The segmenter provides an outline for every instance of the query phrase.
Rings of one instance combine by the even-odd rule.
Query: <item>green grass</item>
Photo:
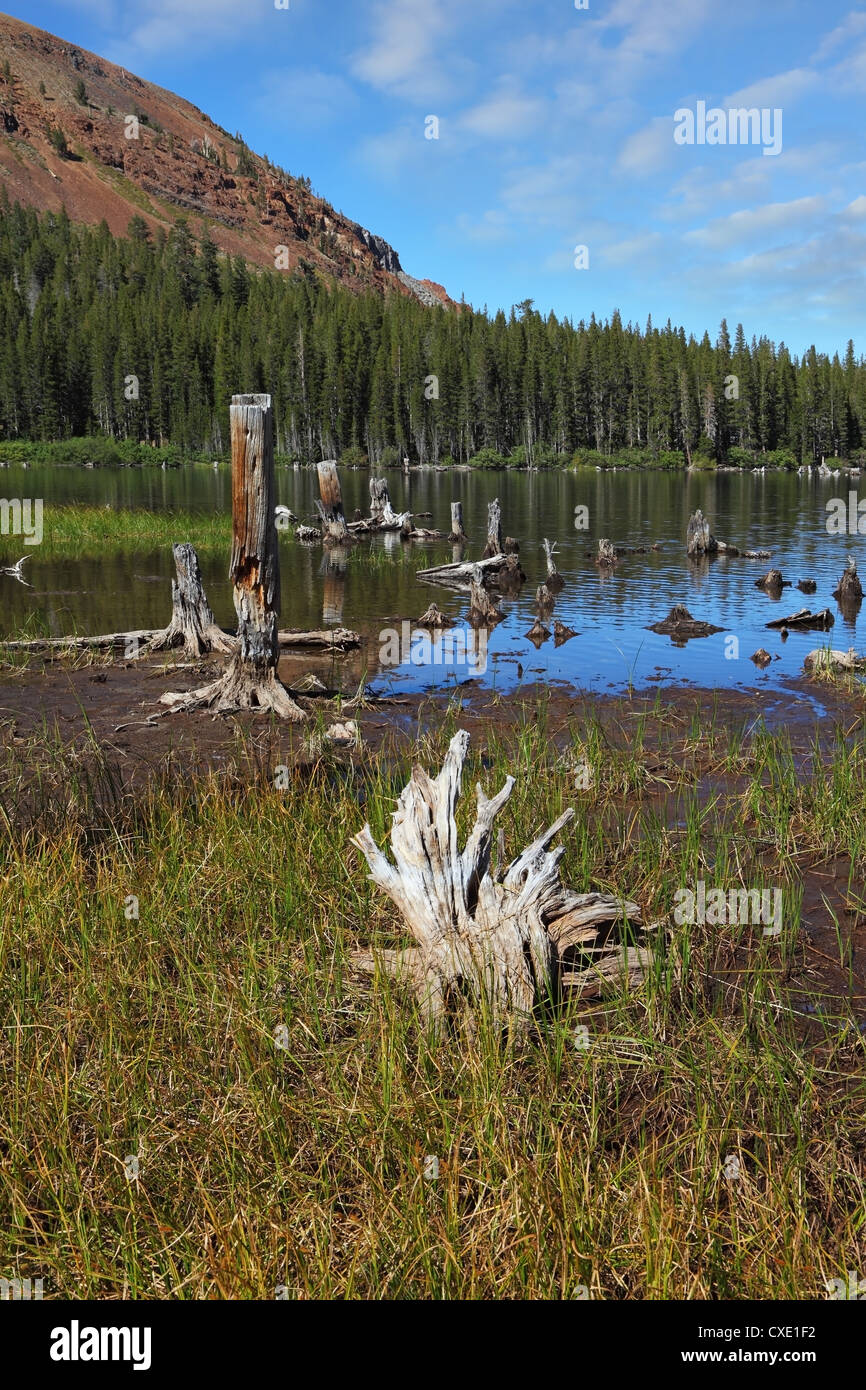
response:
[[[110,549],[121,548],[136,551],[160,548],[181,541],[191,542],[199,551],[218,550],[228,554],[231,543],[231,517],[226,514],[185,512],[180,513],[77,505],[59,506],[47,504],[43,513],[43,538],[40,546],[24,546],[20,536],[0,536],[0,562],[15,559],[29,550],[41,558],[71,559],[96,558]]]
[[[508,770],[519,779],[503,820],[511,854],[570,803],[579,812],[567,835],[562,878],[576,888],[606,887],[639,899],[649,921],[669,915],[675,887],[695,881],[752,884],[766,854],[787,896],[783,939],[767,943],[753,927],[672,926],[658,971],[645,990],[544,1017],[521,1046],[482,1031],[430,1045],[410,1001],[389,982],[354,976],[348,956],[355,947],[402,940],[402,926],[346,842],[366,816],[380,842],[414,756],[434,770],[456,726],[456,709],[418,743],[299,768],[285,791],[274,789],[274,766],[284,758],[265,738],[239,744],[219,774],[194,774],[182,759],[137,786],[95,746],[74,753],[49,730],[26,745],[6,744],[0,877],[0,1066],[6,1103],[0,1116],[0,1270],[45,1279],[46,1296],[272,1298],[278,1285],[302,1298],[609,1298],[824,1298],[824,1280],[866,1267],[863,1046],[839,997],[807,1036],[789,1009],[788,989],[803,959],[796,883],[807,858],[862,854],[866,787],[861,736],[817,747],[807,767],[795,761],[785,740],[763,731],[734,739],[711,721],[695,729],[663,712],[633,719],[623,739],[593,720],[554,738],[542,704],[527,724],[478,739],[463,784],[498,788]],[[574,792],[573,755],[590,764],[593,790]],[[727,774],[725,793],[700,796],[701,784]],[[439,1179],[424,1179],[426,1156],[439,1158]],[[590,1046],[574,1046],[576,1024],[588,1027]],[[140,1159],[137,1181],[124,1175],[128,1156]],[[459,805],[464,829],[474,797]]]

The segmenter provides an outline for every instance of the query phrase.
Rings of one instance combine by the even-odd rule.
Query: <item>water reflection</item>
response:
[[[280,534],[283,627],[350,626],[369,636],[368,666],[373,670],[378,631],[396,618],[415,618],[434,600],[455,623],[466,624],[468,592],[427,585],[416,578],[416,569],[480,556],[485,542],[488,502],[499,497],[504,533],[518,537],[526,584],[502,603],[507,618],[492,632],[485,683],[507,688],[518,682],[518,667],[585,687],[621,689],[630,680],[637,688],[664,675],[705,685],[771,685],[801,672],[805,654],[818,645],[864,646],[860,603],[840,603],[832,597],[850,552],[862,558],[860,535],[828,535],[826,503],[840,491],[840,482],[788,475],[583,473],[412,472],[407,478],[399,468],[387,474],[393,508],[433,514],[424,524],[449,533],[451,502],[461,501],[468,541],[411,546],[394,533],[366,539],[339,554],[299,544],[290,533]],[[37,546],[26,570],[32,589],[0,575],[3,631],[37,622],[53,634],[163,626],[168,620],[173,563],[169,546],[163,551],[115,552],[54,562]],[[50,538],[52,506],[70,501],[154,510],[230,512],[230,470],[208,467],[165,470],[7,469],[2,476],[5,495],[44,498],[44,534]],[[777,599],[754,586],[770,563],[791,582],[782,607],[831,608],[841,632],[791,632],[788,642],[765,624],[780,613]],[[540,642],[538,656],[525,635],[534,626],[537,588],[546,578],[543,537],[557,543],[557,564],[565,585],[556,600],[556,617],[580,635],[557,648],[553,636]],[[700,506],[716,535],[741,548],[772,551],[771,562],[721,556],[690,563],[684,541],[688,517]],[[648,629],[678,602],[723,631],[679,649]],[[315,510],[316,471],[282,467],[277,474],[278,500],[306,521]],[[235,621],[226,555],[201,555],[202,574],[217,620],[227,626]],[[399,678],[405,688],[437,688],[442,671],[410,664],[379,675],[380,689]],[[343,470],[344,509],[369,512],[369,475]],[[609,570],[595,565],[598,538],[606,536],[617,546],[661,546],[660,551],[624,556]],[[761,674],[748,658],[762,646],[779,657]],[[2,538],[2,564],[17,560],[21,548]],[[801,600],[797,585],[808,578],[816,581],[815,596]],[[585,508],[586,527],[574,528],[576,508]]]

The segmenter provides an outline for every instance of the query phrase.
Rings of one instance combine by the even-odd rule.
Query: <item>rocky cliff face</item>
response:
[[[44,211],[65,208],[71,219],[96,224],[104,218],[114,235],[124,235],[132,216],[141,216],[152,229],[169,227],[184,214],[195,234],[207,229],[220,250],[289,272],[301,267],[353,288],[415,294],[425,302],[453,303],[442,288],[404,274],[396,251],[384,239],[349,221],[311,190],[308,179],[293,176],[259,156],[185,100],[55,36],[7,16],[0,16],[0,183],[10,198]]]

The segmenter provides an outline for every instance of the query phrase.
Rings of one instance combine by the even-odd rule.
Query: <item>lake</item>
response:
[[[827,500],[846,497],[857,482],[782,474],[595,472],[414,472],[406,479],[398,470],[387,474],[394,509],[433,514],[418,525],[449,530],[451,500],[462,500],[470,557],[479,557],[484,544],[488,501],[500,498],[504,533],[517,537],[527,581],[518,597],[502,600],[507,619],[491,632],[476,677],[487,687],[505,690],[540,679],[609,692],[667,681],[701,686],[776,689],[801,672],[804,655],[815,646],[856,647],[863,614],[843,616],[832,595],[849,555],[860,556],[861,537],[827,534]],[[286,532],[281,539],[282,627],[319,627],[337,623],[360,630],[367,639],[367,671],[376,691],[440,690],[477,672],[465,663],[389,664],[388,632],[418,617],[432,600],[464,630],[468,594],[417,580],[417,569],[452,560],[450,543],[405,544],[393,535],[365,540],[326,572],[321,545],[308,549]],[[169,619],[172,553],[113,549],[98,561],[42,559],[35,546],[25,571],[32,589],[2,575],[2,632],[7,635],[37,618],[55,635],[162,626]],[[189,467],[171,470],[9,468],[3,471],[3,495],[44,499],[44,529],[50,534],[52,505],[76,502],[134,508],[230,512],[230,470]],[[546,574],[541,538],[556,540],[558,568],[566,582],[552,614],[580,634],[556,649],[552,637],[537,650],[524,636],[534,620],[534,591]],[[696,567],[684,555],[689,515],[700,506],[717,537],[742,548],[772,550],[772,561],[717,557]],[[681,647],[645,628],[665,616],[675,602],[724,630]],[[277,469],[277,498],[302,519],[314,522],[315,469]],[[201,556],[205,585],[218,621],[231,627],[235,621],[225,557]],[[786,641],[765,622],[803,607],[832,609],[837,621],[830,633],[792,631]],[[612,572],[600,571],[592,558],[602,535],[620,546],[661,546],[658,552],[623,557]],[[341,471],[346,514],[369,511],[368,473]],[[793,584],[773,600],[754,585],[772,564]],[[761,646],[776,659],[762,672],[748,658]],[[803,577],[817,580],[817,593],[805,596],[794,586]],[[576,508],[587,508],[587,529],[575,529]]]

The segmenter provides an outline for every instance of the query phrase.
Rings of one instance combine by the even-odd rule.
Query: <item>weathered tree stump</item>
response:
[[[815,593],[817,588],[816,580],[809,578],[798,581],[797,587],[801,592],[808,593]]]
[[[513,594],[517,592],[525,581],[526,576],[520,565],[518,557],[514,552],[505,555],[505,563],[498,571],[494,580],[502,592]]]
[[[549,638],[551,634],[549,629],[544,625],[539,617],[536,618],[531,629],[524,634],[526,638],[534,644],[537,649]]]
[[[724,630],[707,622],[694,618],[684,605],[678,604],[671,609],[665,619],[648,626],[648,630],[664,635],[670,635],[674,645],[683,645],[692,638],[709,636]]]
[[[763,589],[772,594],[781,595],[784,586],[790,587],[790,584],[783,580],[782,572],[772,567],[763,578],[755,581],[755,586]]]
[[[715,538],[711,535],[709,522],[703,515],[699,508],[690,518],[687,529],[687,556],[696,557],[715,552],[718,548]]]
[[[503,545],[503,552],[507,555],[511,555],[518,556],[520,549],[520,544],[518,539],[506,535]]]
[[[543,538],[543,547],[545,554],[547,573],[546,585],[551,594],[558,592],[564,585],[564,581],[557,568],[554,557],[556,548],[556,543],[551,544],[547,538]]]
[[[841,605],[858,603],[863,597],[863,588],[857,572],[856,562],[853,556],[849,556],[847,566],[841,577],[837,587],[833,592],[833,596],[839,601]]]
[[[488,519],[487,540],[482,558],[487,559],[504,553],[503,538],[501,519],[501,511],[498,499],[494,499],[488,506]]]
[[[451,504],[451,538],[454,543],[462,543],[467,539],[463,523],[463,517],[462,502],[454,500]]]
[[[536,607],[541,617],[549,615],[553,608],[555,603],[555,598],[546,584],[542,584],[537,587],[535,601]]]
[[[563,623],[559,620],[555,620],[553,629],[554,635],[554,644],[557,648],[578,634],[567,625]]]
[[[190,543],[179,543],[172,546],[177,576],[172,582],[172,613],[170,623],[164,631],[147,643],[142,652],[165,650],[182,645],[186,656],[196,658],[210,651],[225,652],[233,651],[237,641],[218,626],[211,610],[203,587],[197,553]]]
[[[494,626],[504,619],[504,615],[499,608],[495,600],[484,587],[483,580],[483,573],[480,566],[476,566],[471,582],[469,620],[470,624],[475,627],[488,626]]]
[[[399,799],[389,835],[393,864],[374,842],[368,823],[350,841],[366,858],[372,881],[392,898],[415,943],[405,950],[358,952],[354,964],[373,973],[378,967],[414,989],[424,1018],[438,1032],[451,1016],[473,1021],[477,1011],[496,1024],[526,1029],[535,1006],[545,998],[557,998],[561,984],[576,989],[579,996],[598,992],[610,983],[637,982],[651,966],[652,950],[629,945],[629,937],[642,931],[638,905],[601,893],[577,894],[562,885],[558,868],[564,849],[549,850],[550,843],[575,815],[571,807],[509,864],[490,872],[495,818],[510,798],[516,780],[509,775],[501,791],[489,800],[478,785],[476,819],[463,848],[459,849],[455,814],[470,735],[460,730],[451,741],[441,772],[433,779],[417,765]]]
[[[394,513],[390,498],[386,479],[371,477],[369,481],[370,493],[370,516],[374,529],[387,530],[400,530],[411,518],[411,513]]]
[[[431,603],[425,612],[417,619],[416,626],[431,630],[435,630],[453,627],[454,623],[452,619],[441,612],[435,604]]]
[[[616,549],[613,543],[607,538],[600,538],[598,542],[598,551],[596,559],[596,563],[600,566],[611,567],[617,564],[617,558]]]
[[[279,649],[277,618],[279,611],[279,550],[274,509],[273,419],[270,395],[239,395],[232,398],[230,413],[232,463],[233,540],[230,573],[234,586],[234,602],[238,620],[238,648],[224,675],[209,685],[189,693],[164,694],[161,701],[175,709],[207,708],[221,714],[246,709],[272,711],[284,719],[299,721],[307,717],[276,677]]]
[[[343,509],[341,487],[336,460],[326,460],[317,465],[320,499],[315,502],[321,518],[323,540],[328,543],[347,544],[350,538],[350,534]]]

